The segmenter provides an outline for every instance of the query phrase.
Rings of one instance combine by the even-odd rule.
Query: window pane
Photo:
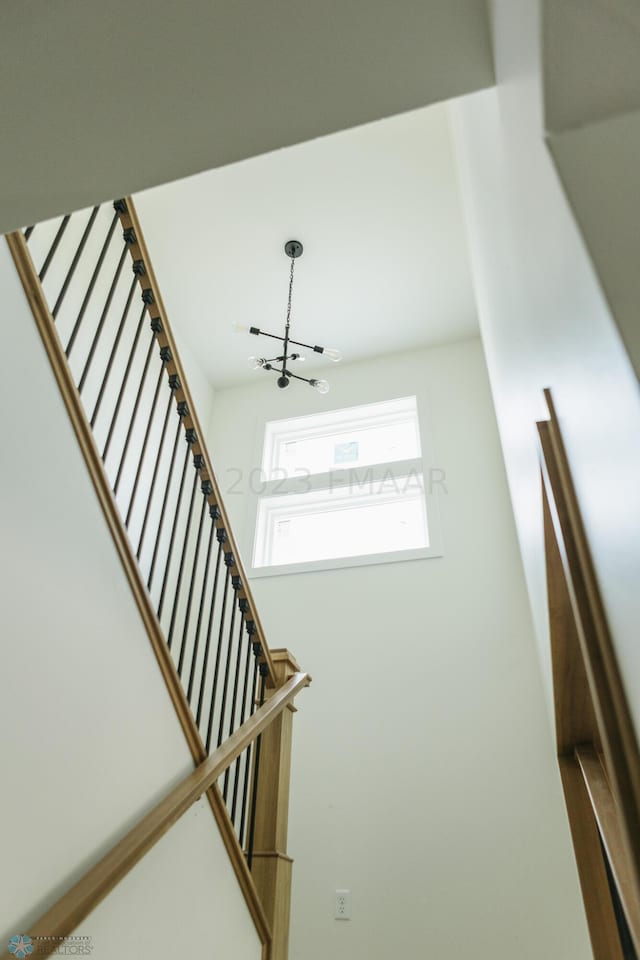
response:
[[[415,396],[310,416],[268,423],[266,428],[263,468],[267,480],[306,473],[324,473],[347,466],[356,467],[418,458],[421,454],[420,440]]]
[[[421,475],[361,484],[350,490],[313,492],[282,497],[265,498],[260,502],[254,566],[272,566],[318,560],[377,554],[428,547],[427,517]]]
[[[417,458],[420,454],[416,447],[416,429],[413,423],[407,422],[369,427],[365,426],[320,437],[286,443],[280,447],[276,469],[286,471],[288,476],[296,476],[301,472],[322,473],[348,465],[354,467]]]

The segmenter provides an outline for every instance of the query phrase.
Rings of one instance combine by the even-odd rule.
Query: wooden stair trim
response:
[[[8,234],[6,239],[28,299],[44,346],[89,472],[90,477],[150,640],[171,699],[194,759],[200,763],[205,749],[168,649],[156,614],[132,550],[102,461],[64,353],[62,344],[41,287],[27,246],[21,233]]]
[[[59,337],[26,242],[20,231],[6,235],[7,243],[36,323],[41,338],[100,505],[145,627],[151,646],[195,764],[201,764],[208,756],[166,643],[156,614],[120,516],[118,508]],[[268,954],[271,935],[268,921],[222,798],[215,787],[206,792],[209,803],[261,942]]]

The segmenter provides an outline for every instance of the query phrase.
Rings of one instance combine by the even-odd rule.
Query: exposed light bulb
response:
[[[316,389],[319,393],[323,394],[327,394],[330,389],[329,383],[325,380],[311,380],[310,385]]]
[[[340,351],[336,349],[328,348],[323,349],[323,355],[329,358],[334,362],[338,362],[342,359],[342,355]]]
[[[257,369],[262,368],[265,364],[265,359],[253,356],[250,356],[247,361],[250,369]]]
[[[306,359],[305,355],[294,353],[290,356],[290,360],[294,360],[300,362],[304,362]]]
[[[232,327],[235,333],[247,333],[249,330],[249,326],[241,323],[237,321],[232,321]]]

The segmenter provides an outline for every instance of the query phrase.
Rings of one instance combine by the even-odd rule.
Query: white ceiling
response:
[[[172,325],[197,358],[215,388],[267,376],[246,366],[249,354],[275,356],[271,341],[233,332],[233,321],[283,334],[290,262],[282,248],[290,237],[303,241],[305,254],[297,261],[292,314],[292,336],[302,341],[340,348],[346,362],[477,334],[478,326],[446,106],[432,106],[231,165],[139,194],[136,205]],[[312,355],[309,359],[329,376],[333,364]]]
[[[485,0],[303,0],[245,0],[225,3],[208,0],[63,0],[4,0],[0,5],[0,226],[1,232],[265,152],[440,101],[493,84],[493,70]]]

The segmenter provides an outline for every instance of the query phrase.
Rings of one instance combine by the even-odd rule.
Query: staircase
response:
[[[141,622],[194,766],[126,831],[31,923],[27,933],[9,947],[8,957],[28,948],[44,956],[55,952],[123,881],[200,798],[206,797],[266,958],[286,958],[292,861],[281,847],[285,840],[293,699],[311,681],[288,651],[269,649],[222,501],[202,430],[132,201],[121,199],[7,236],[7,242]]]

